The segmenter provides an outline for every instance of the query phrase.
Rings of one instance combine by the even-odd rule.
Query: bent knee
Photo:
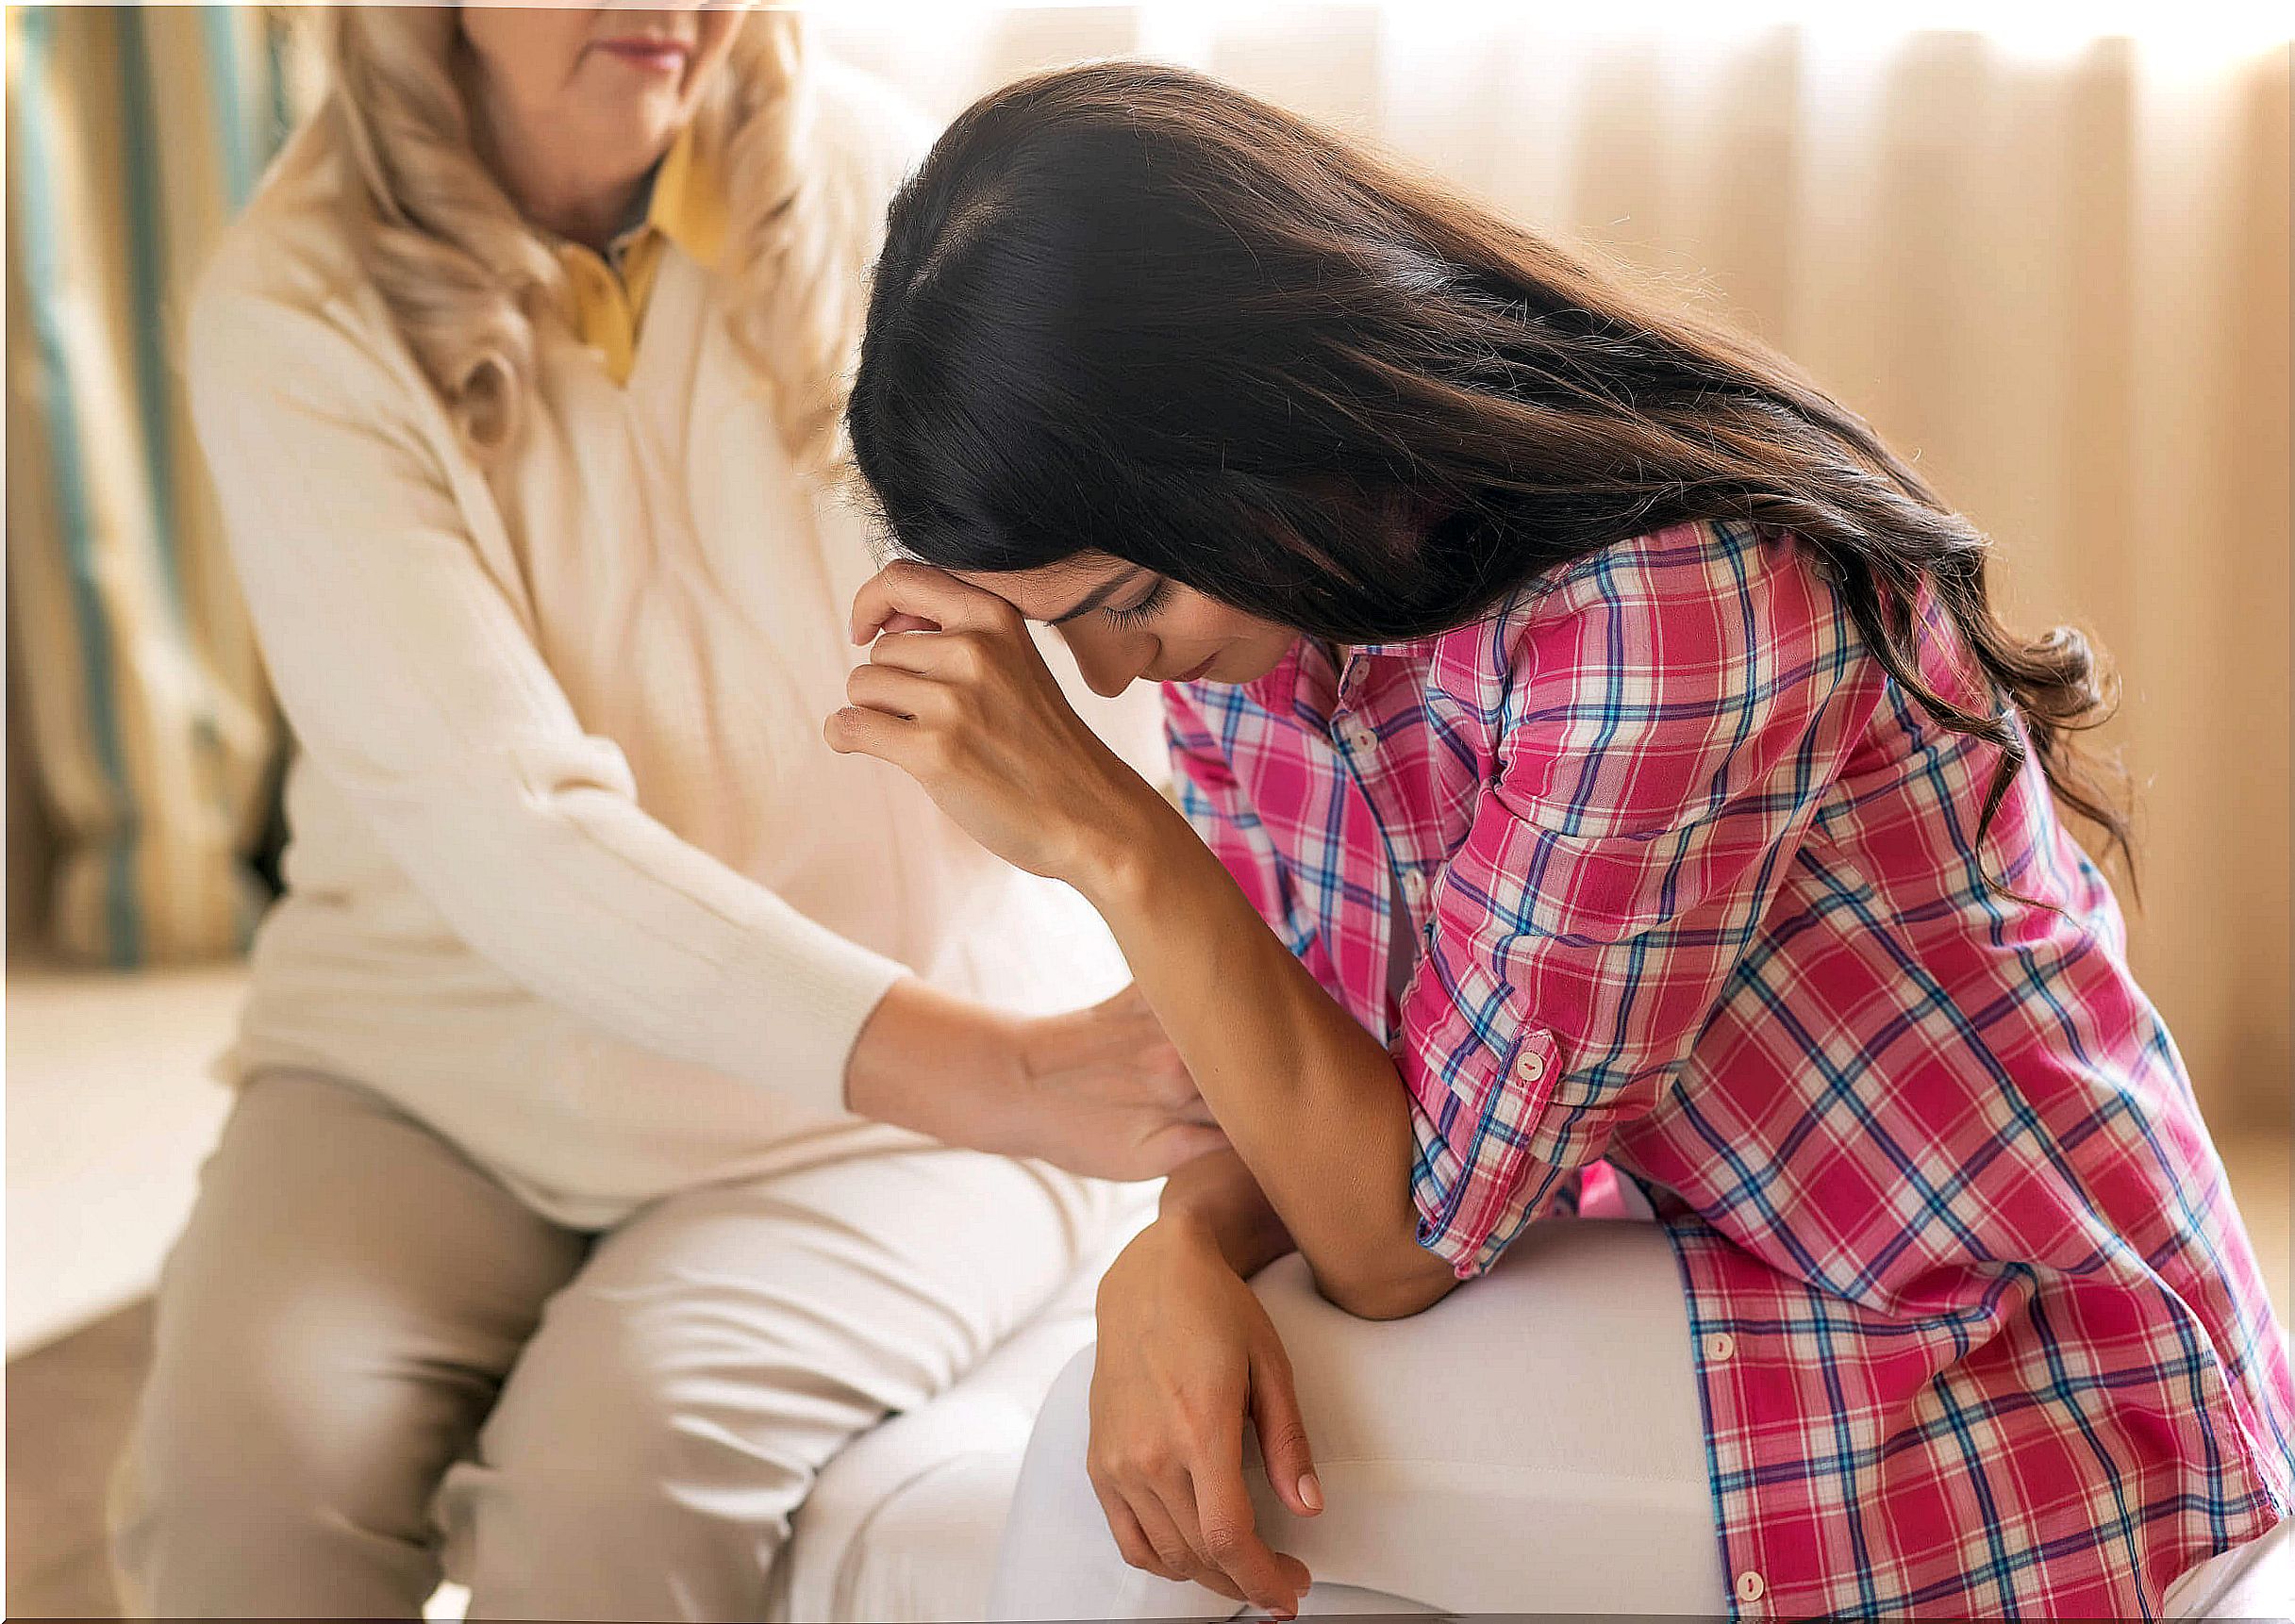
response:
[[[645,1526],[651,1514],[719,1501],[722,1491],[738,1492],[743,1522],[770,1529],[795,1512],[823,1458],[846,1439],[834,1420],[816,1415],[807,1389],[823,1379],[758,1344],[733,1357],[711,1346],[711,1332],[682,1315],[632,1314],[607,1297],[584,1298],[577,1288],[557,1301],[500,1395],[475,1450],[490,1502],[511,1501],[567,1538],[593,1526],[602,1531]]]

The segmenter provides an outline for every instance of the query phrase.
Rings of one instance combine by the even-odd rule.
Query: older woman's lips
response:
[[[1202,679],[1209,671],[1218,656],[1214,655],[1207,658],[1196,668],[1173,680],[1179,683],[1189,683]]]
[[[691,48],[682,41],[642,37],[596,41],[595,49],[638,68],[659,73],[682,74],[690,56]]]

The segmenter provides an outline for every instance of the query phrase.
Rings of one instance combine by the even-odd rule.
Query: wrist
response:
[[[847,1061],[845,1103],[854,1114],[911,1130],[963,1148],[1015,1153],[1011,1139],[1027,1083],[1024,1045],[1029,1021],[940,991],[910,976],[889,990],[861,1030]]]
[[[1193,1269],[1207,1264],[1224,1268],[1231,1266],[1214,1230],[1195,1218],[1160,1213],[1157,1218],[1134,1235],[1106,1270],[1095,1292],[1096,1309],[1105,1320],[1113,1303],[1117,1308],[1156,1298],[1157,1284],[1172,1279],[1173,1272]]]
[[[1144,905],[1155,887],[1171,884],[1178,864],[1189,850],[1209,856],[1185,818],[1167,799],[1141,781],[1139,793],[1128,800],[1120,812],[1081,834],[1075,870],[1069,882],[1112,924],[1115,917]]]

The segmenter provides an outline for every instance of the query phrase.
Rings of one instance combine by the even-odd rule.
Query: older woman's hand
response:
[[[829,717],[824,733],[832,750],[878,757],[909,773],[945,812],[991,852],[1023,870],[1070,882],[1091,897],[1096,871],[1138,843],[1134,834],[1172,814],[1160,796],[1076,715],[1013,607],[1002,599],[930,567],[900,561],[865,584],[853,606],[853,639],[873,642],[869,662],[854,670],[847,685],[851,704]]]

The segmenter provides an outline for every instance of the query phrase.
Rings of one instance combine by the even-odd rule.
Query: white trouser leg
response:
[[[473,1619],[754,1619],[764,1615],[770,1571],[820,1467],[859,1432],[935,1397],[1038,1311],[1068,1277],[1114,1215],[1117,1190],[1028,1164],[923,1143],[670,1197],[603,1237],[578,1275],[551,1300],[468,1459],[449,1470],[439,1502],[449,1575],[471,1587]]]
[[[1289,1351],[1327,1509],[1312,1519],[1284,1512],[1251,1458],[1253,1500],[1269,1543],[1304,1560],[1317,1580],[1449,1611],[1505,1613],[1726,1614],[1685,1303],[1670,1242],[1654,1224],[1555,1220],[1532,1227],[1490,1273],[1417,1317],[1382,1323],[1355,1319],[1319,1298],[1299,1258],[1282,1260],[1254,1282]],[[1201,1586],[1165,1582],[1125,1566],[1106,1529],[1085,1472],[1090,1354],[1064,1371],[1037,1424],[1007,1530],[990,1610],[996,1619],[1227,1618],[1236,1605]]]
[[[433,1132],[359,1087],[284,1072],[249,1084],[204,1175],[200,1201],[160,1283],[156,1359],[114,1503],[116,1562],[134,1612],[158,1616],[414,1617],[444,1570],[472,1586],[474,1616],[586,1619],[757,1618],[793,1512],[826,1457],[890,1410],[922,1404],[1037,1312],[1136,1194],[1023,1163],[925,1144],[824,1160],[792,1171],[669,1198],[597,1240],[547,1223]]]

